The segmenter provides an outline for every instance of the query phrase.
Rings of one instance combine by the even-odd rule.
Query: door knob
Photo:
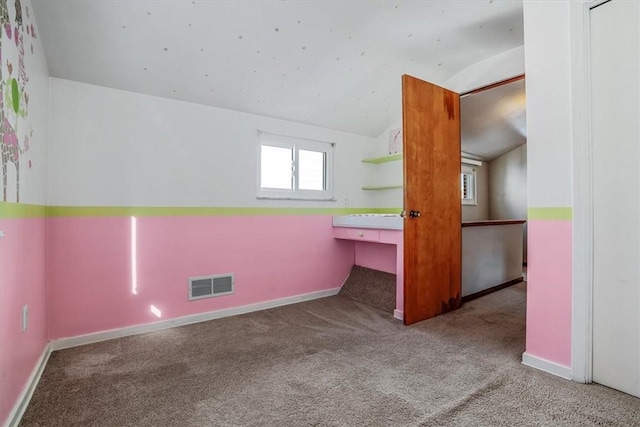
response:
[[[412,218],[417,218],[421,216],[421,215],[420,211],[411,210],[409,213],[409,216]]]

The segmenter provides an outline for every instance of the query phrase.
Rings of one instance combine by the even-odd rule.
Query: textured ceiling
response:
[[[478,0],[448,1],[169,1],[32,0],[51,75],[61,78],[317,125],[364,135],[377,136],[400,117],[400,76],[407,73],[440,85],[459,71],[482,60],[523,44],[522,1]]]

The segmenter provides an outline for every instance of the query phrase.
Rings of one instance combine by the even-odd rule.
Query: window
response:
[[[467,166],[462,166],[461,175],[461,196],[463,205],[477,205],[476,196],[476,176],[475,169]]]
[[[333,200],[332,184],[333,162],[333,150],[334,144],[330,143],[282,136],[264,133],[259,133],[258,184],[258,198],[275,199],[328,200]]]

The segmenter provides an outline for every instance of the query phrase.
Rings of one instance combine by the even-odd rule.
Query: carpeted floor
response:
[[[346,296],[356,301],[375,307],[392,314],[396,306],[396,275],[359,266],[353,266],[349,276],[339,292],[339,295]]]
[[[598,385],[580,385],[521,365],[520,360],[524,347],[525,284],[521,284],[473,301],[457,311],[407,328],[384,312],[341,295],[269,310],[54,352],[20,425],[25,426],[425,426],[537,426],[640,425],[640,400]]]

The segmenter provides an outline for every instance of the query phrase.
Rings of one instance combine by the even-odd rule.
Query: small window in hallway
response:
[[[475,169],[468,166],[462,166],[461,175],[461,196],[463,205],[477,205],[476,196],[476,188]]]

